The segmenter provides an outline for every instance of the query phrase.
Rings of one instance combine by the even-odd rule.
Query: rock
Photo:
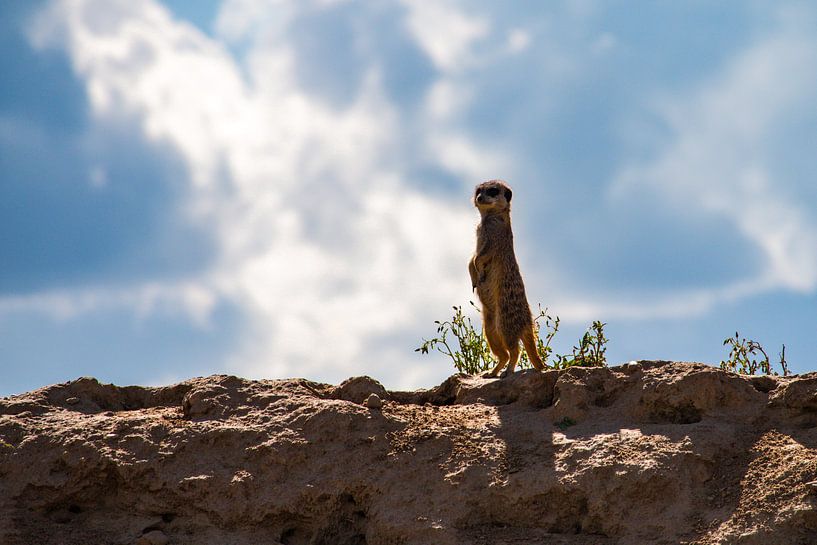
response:
[[[186,394],[182,403],[183,413],[186,418],[205,418],[203,417],[217,418],[225,416],[227,409],[226,405],[227,397],[225,393],[226,389],[218,385],[214,385],[209,387],[195,389]]]
[[[463,377],[457,390],[454,402],[460,404],[482,403],[489,405],[506,405],[514,403],[518,403],[535,408],[542,408],[550,406],[553,402],[555,385],[559,375],[558,371],[549,371],[543,372],[529,369],[515,372],[502,379],[484,379],[480,377]]]
[[[365,402],[366,407],[373,409],[379,409],[383,407],[383,402],[379,396],[375,393],[371,393],[368,397]]]
[[[359,544],[398,543],[405,545],[472,543],[603,545],[646,543],[729,543],[768,544],[811,543],[817,529],[814,458],[817,433],[814,398],[816,377],[743,377],[700,364],[642,360],[619,367],[517,372],[498,380],[458,374],[427,390],[392,393],[371,377],[355,377],[335,386],[300,379],[255,381],[222,375],[196,378],[165,388],[120,387],[85,378],[0,400],[0,543],[7,545],[38,543],[126,543],[190,545],[201,543]]]
[[[594,407],[605,407],[611,404],[614,392],[619,382],[619,376],[606,367],[594,367],[590,368],[578,367],[572,367],[558,374],[554,389],[554,398],[555,420],[562,421],[567,420],[577,422],[583,420]],[[628,375],[624,381],[631,381]]]
[[[144,534],[137,539],[135,545],[167,545],[170,541],[167,535],[163,532],[159,530],[153,530]]]
[[[363,404],[371,394],[375,394],[382,399],[388,399],[388,393],[384,387],[378,381],[367,376],[360,376],[351,378],[343,382],[329,393],[329,398],[350,401],[359,404]]]
[[[785,380],[782,386],[777,388],[770,396],[770,403],[772,406],[784,408],[788,411],[790,415],[795,416],[805,413],[813,413],[817,412],[817,376],[811,375],[805,375],[796,380]]]

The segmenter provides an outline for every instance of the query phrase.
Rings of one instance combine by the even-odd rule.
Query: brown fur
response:
[[[473,287],[476,291],[482,304],[484,331],[489,347],[499,362],[485,377],[494,377],[507,365],[507,373],[512,373],[518,361],[521,340],[533,365],[538,369],[545,368],[536,349],[532,319],[521,275],[514,253],[510,214],[511,188],[502,180],[492,180],[478,185],[475,190],[474,205],[480,210],[481,220],[477,228],[477,246],[475,254],[469,263],[469,271]]]

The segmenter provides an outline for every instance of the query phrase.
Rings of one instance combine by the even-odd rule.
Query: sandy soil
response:
[[[790,378],[737,376],[700,364],[644,361],[618,367],[545,372],[523,371],[503,380],[456,375],[434,389],[411,392],[388,392],[372,378],[357,377],[335,386],[303,380],[250,381],[228,376],[198,378],[164,388],[118,387],[87,378],[0,400],[0,544],[52,544],[399,545],[493,544],[499,545],[715,544],[817,544],[817,373]]]

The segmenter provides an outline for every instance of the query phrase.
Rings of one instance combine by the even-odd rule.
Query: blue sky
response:
[[[218,372],[269,378],[299,376],[331,382],[366,373],[394,388],[431,386],[453,371],[443,357],[414,354],[420,338],[434,333],[433,322],[470,298],[466,268],[478,216],[468,200],[476,182],[503,177],[515,188],[514,218],[517,252],[533,307],[539,301],[564,321],[555,348],[566,353],[594,318],[607,322],[611,363],[650,358],[719,362],[726,354],[721,341],[738,330],[776,355],[783,342],[795,373],[817,369],[814,352],[817,325],[817,141],[817,9],[807,2],[520,2],[516,3],[322,0],[96,1],[19,1],[0,3],[0,336],[1,396],[88,374],[116,384],[160,384]]]

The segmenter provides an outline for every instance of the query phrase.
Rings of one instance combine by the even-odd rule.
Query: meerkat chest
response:
[[[510,231],[510,225],[504,222],[493,219],[480,224],[477,235],[477,255],[475,261],[479,275],[479,281],[477,287],[478,294],[483,302],[488,304],[502,298],[503,290],[517,273],[516,263],[513,248],[512,235]]]
[[[497,222],[485,222],[479,226],[477,233],[477,253],[486,259],[485,261],[504,261],[509,257],[514,255],[512,234],[509,227]]]

